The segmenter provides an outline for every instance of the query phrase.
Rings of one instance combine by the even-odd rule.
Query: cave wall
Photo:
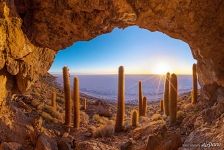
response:
[[[85,40],[89,40],[99,35],[110,32],[116,27],[124,28],[133,25],[153,31],[160,31],[174,38],[181,39],[190,45],[193,56],[197,61],[199,81],[203,90],[203,94],[206,99],[210,99],[215,91],[224,86],[224,0],[171,0],[167,1],[163,0],[43,0],[1,0],[0,9],[0,68],[3,73],[0,73],[0,80],[9,80],[12,85],[9,91],[16,91],[25,92],[38,77],[46,72],[52,63],[55,53],[59,50],[69,46],[77,41]],[[6,87],[2,81],[3,87]]]
[[[8,92],[12,93],[19,92],[24,92],[28,90],[34,81],[38,79],[38,77],[44,74],[49,69],[52,62],[54,58],[55,52],[54,50],[44,47],[35,46],[28,38],[22,29],[23,20],[19,16],[13,1],[1,1],[0,4],[0,102],[7,96]]]

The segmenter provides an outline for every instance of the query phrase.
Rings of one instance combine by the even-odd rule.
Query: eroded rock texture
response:
[[[53,60],[55,53],[56,52],[48,48],[44,47],[35,46],[30,40],[27,36],[22,29],[22,25],[23,21],[19,16],[17,12],[13,1],[1,1],[0,6],[0,88],[1,86],[0,99],[6,96],[7,92],[5,91],[10,91],[17,92],[15,91],[25,92],[38,77],[46,72],[49,68]]]
[[[180,39],[186,42],[190,45],[194,57],[198,61],[198,71],[200,83],[203,89],[204,96],[208,99],[212,97],[214,91],[224,86],[224,0],[171,0],[167,1],[163,0],[14,0],[1,0],[0,9],[0,69],[9,75],[5,77],[13,76],[13,81],[17,83],[12,87],[23,92],[27,90],[32,83],[42,74],[48,70],[53,60],[56,51],[64,48],[72,44],[77,41],[84,40],[88,40],[104,33],[111,32],[113,28],[118,27],[124,28],[131,25],[136,25],[151,31],[161,31],[174,38]]]

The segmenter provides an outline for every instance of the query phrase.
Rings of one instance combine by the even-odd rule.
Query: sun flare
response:
[[[155,69],[154,69],[153,73],[163,75],[170,71],[170,66],[166,63],[159,63],[155,65]]]

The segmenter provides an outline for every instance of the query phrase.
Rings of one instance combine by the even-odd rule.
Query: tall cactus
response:
[[[192,104],[196,104],[197,102],[197,89],[198,91],[197,86],[197,69],[196,64],[193,64],[192,70],[193,72],[193,82],[192,97]]]
[[[122,66],[120,66],[119,69],[118,75],[119,73],[118,80],[118,96],[117,113],[115,127],[115,132],[121,132],[123,129],[124,122],[125,108],[125,84],[124,67]]]
[[[139,81],[139,85],[138,89],[139,93],[139,115],[142,116],[143,112],[143,101],[142,88],[142,83],[143,82]]]
[[[55,109],[55,112],[57,108],[56,99],[56,92],[54,92],[56,91],[52,92],[51,101],[51,105],[54,111]]]
[[[63,75],[64,85],[64,89],[65,105],[65,125],[70,126],[71,126],[71,97],[70,84],[70,80],[69,69],[67,67],[63,67]]]
[[[86,110],[87,108],[87,102],[86,98],[84,98],[83,103],[83,109]]]
[[[169,113],[169,91],[170,79],[170,75],[169,71],[166,75],[166,77],[164,87],[164,93],[163,102],[165,116],[166,114],[168,117]]]
[[[177,78],[176,74],[172,74],[170,78],[169,98],[169,113],[171,125],[172,124],[176,122],[177,108],[177,97],[178,91],[177,82]]]
[[[164,111],[164,107],[163,100],[160,100],[160,109],[162,113]]]
[[[142,105],[143,103],[142,108],[142,116],[146,116],[147,110],[147,98],[145,97],[143,97],[143,101]]]
[[[77,130],[80,126],[80,102],[79,87],[79,81],[77,77],[75,77],[74,80],[74,88],[73,92],[75,93],[73,93],[74,97],[74,128],[77,128]]]
[[[135,109],[132,113],[132,127],[137,127],[138,123],[138,116],[139,118],[138,113]]]

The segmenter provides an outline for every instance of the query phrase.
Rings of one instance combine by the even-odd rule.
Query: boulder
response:
[[[35,150],[58,150],[57,144],[56,141],[55,141],[46,135],[45,134],[41,134],[38,138],[36,144]]]
[[[178,150],[178,148],[182,145],[181,138],[180,134],[168,132],[163,135],[159,134],[154,134],[149,136],[148,138],[148,142],[146,148],[146,150]]]
[[[21,150],[22,145],[18,143],[14,142],[3,142],[2,144],[1,142],[0,149],[1,150]]]
[[[60,139],[61,140],[57,143],[58,145],[58,149],[61,150],[74,150],[72,148],[72,144],[67,138],[64,138]]]
[[[77,143],[76,148],[75,146],[75,150],[118,150],[118,148],[110,146],[111,145],[107,145],[103,143],[98,141],[91,140],[89,141],[85,141]]]

